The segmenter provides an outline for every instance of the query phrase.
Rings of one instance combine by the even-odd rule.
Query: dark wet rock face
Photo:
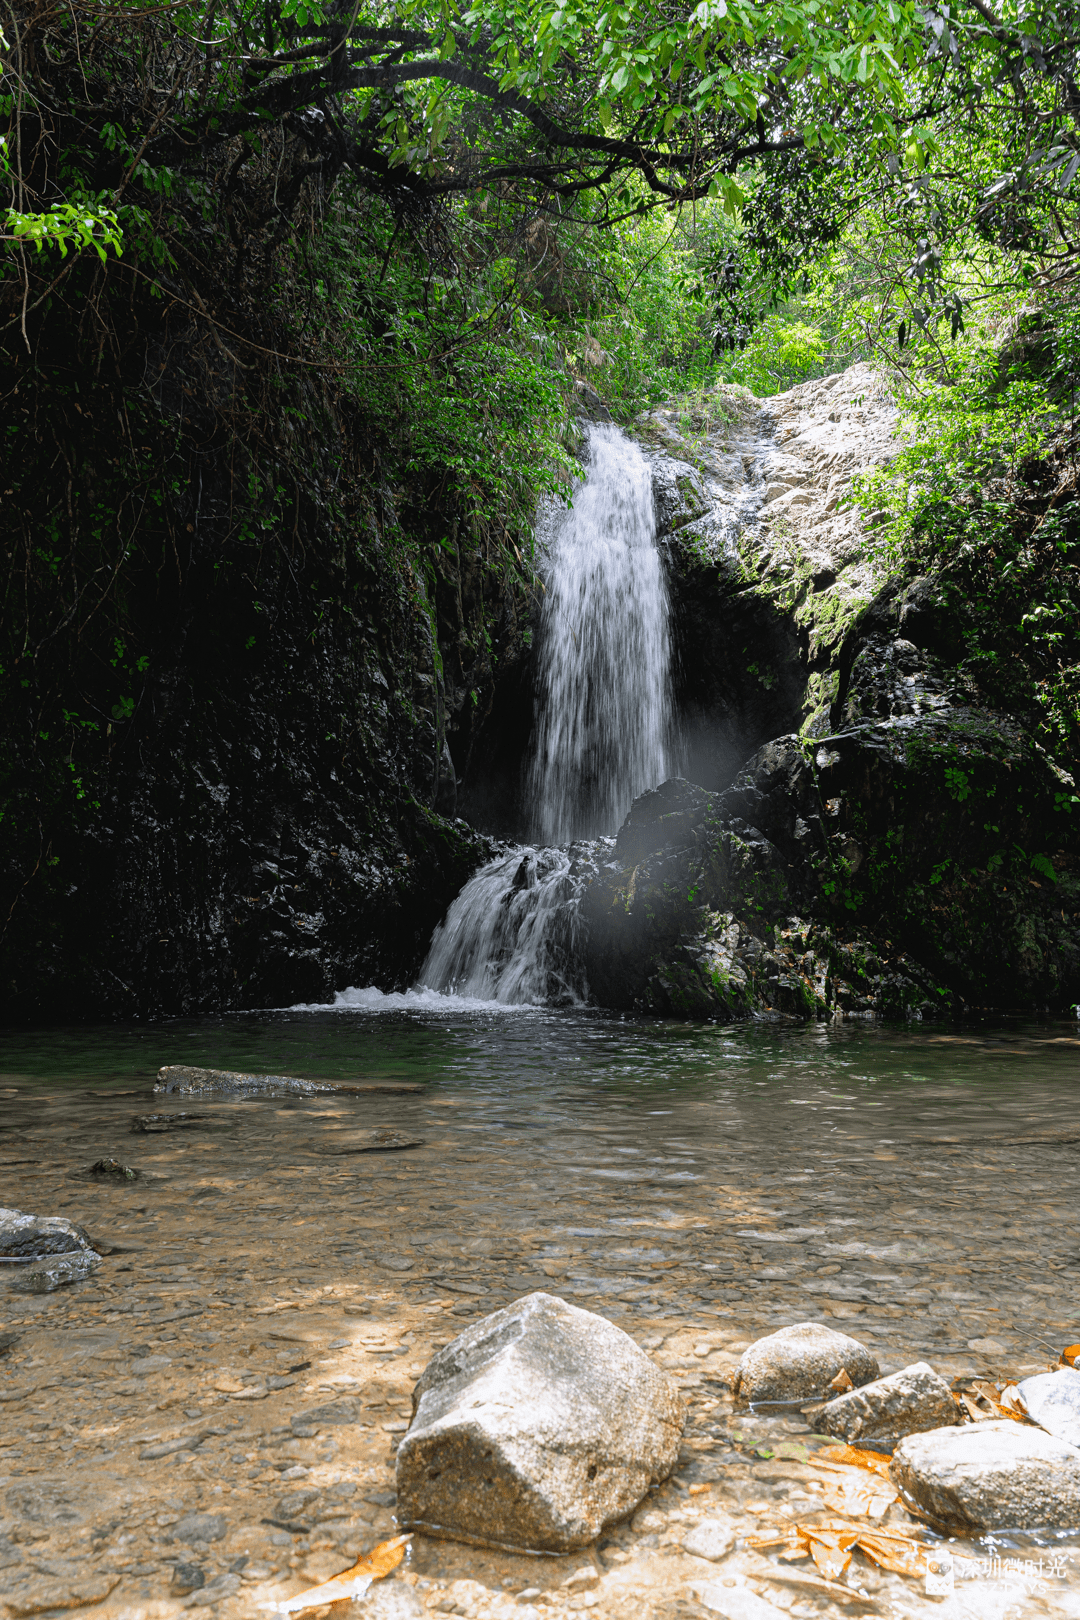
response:
[[[1051,757],[1035,738],[1035,716],[1010,710],[1003,686],[991,705],[968,673],[977,625],[930,575],[881,583],[872,570],[862,519],[846,501],[853,475],[892,454],[893,406],[870,368],[859,366],[763,402],[722,390],[694,416],[683,404],[651,412],[636,425],[653,465],[658,530],[666,547],[680,669],[679,702],[690,782],[672,782],[636,801],[611,850],[602,847],[585,901],[588,985],[602,1004],[691,1017],[736,1018],[750,1014],[926,1016],[965,1006],[1064,1008],[1080,995],[1080,808],[1070,764]]]
[[[1022,719],[972,704],[942,661],[898,633],[913,597],[890,589],[859,620],[839,652],[835,726],[824,736],[789,734],[765,743],[720,794],[675,781],[638,799],[585,896],[588,983],[602,1004],[696,1017],[738,1017],[760,1009],[798,1016],[830,1013],[928,1016],[960,1005],[1063,1006],[1080,991],[1080,863],[1069,815],[1074,779],[1036,743]],[[926,591],[915,591],[919,614],[930,613]]]
[[[724,794],[690,796],[680,814],[644,820],[637,804],[585,896],[588,983],[606,1005],[696,1016],[733,1017],[761,1007],[800,1016],[828,1011],[931,1014],[958,1005],[1062,1005],[1074,998],[1080,978],[1080,931],[1077,927],[1078,864],[1061,806],[1072,782],[1010,717],[942,703],[922,714],[853,721],[826,739],[780,738],[761,749]],[[1018,875],[1015,851],[1026,852]]]
[[[0,1006],[9,1021],[128,1017],[323,1002],[350,983],[402,988],[412,981],[440,915],[490,849],[488,840],[456,817],[459,790],[485,777],[502,740],[490,727],[495,663],[505,683],[527,658],[528,591],[502,577],[473,543],[455,546],[459,515],[425,487],[389,488],[363,424],[341,416],[312,376],[296,376],[297,398],[259,404],[258,428],[224,431],[217,368],[204,369],[178,305],[170,315],[154,302],[131,311],[131,376],[111,397],[105,384],[71,422],[52,394],[38,404],[73,442],[62,461],[100,472],[93,511],[123,510],[131,492],[110,485],[116,421],[133,409],[148,411],[163,472],[161,489],[126,520],[121,580],[101,611],[87,601],[66,615],[35,599],[24,640],[39,651],[8,682],[0,712],[0,761],[7,811],[0,829]],[[75,340],[61,324],[39,355],[43,377],[55,359],[69,381]],[[290,462],[284,449],[300,419],[308,423],[307,452]],[[92,593],[120,564],[104,540]],[[74,369],[81,390],[99,383],[92,366]]]

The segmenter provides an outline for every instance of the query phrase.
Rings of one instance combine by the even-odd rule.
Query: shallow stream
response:
[[[393,1448],[407,1418],[409,1391],[429,1354],[468,1321],[538,1287],[616,1320],[674,1372],[694,1406],[678,1480],[660,1493],[651,1530],[642,1515],[593,1555],[605,1612],[661,1614],[696,1571],[679,1542],[695,1512],[716,1508],[758,1526],[810,1511],[802,1464],[736,1455],[729,1436],[779,1432],[788,1419],[727,1419],[721,1388],[748,1340],[794,1320],[823,1319],[870,1345],[886,1371],[925,1358],[947,1376],[1035,1372],[1080,1336],[1080,1140],[1077,1026],[1051,1022],[940,1028],[845,1024],[724,1028],[566,1012],[470,1008],[425,994],[386,998],[370,992],[363,1008],[9,1034],[0,1043],[0,1167],[4,1204],[80,1219],[113,1250],[92,1282],[40,1299],[3,1298],[0,1327],[19,1336],[0,1364],[0,1493],[9,1532],[24,1511],[61,1556],[94,1530],[96,1580],[113,1583],[103,1615],[172,1615],[170,1515],[220,1508],[227,1528],[220,1543],[179,1550],[224,1582],[247,1559],[221,1615],[254,1613],[254,1599],[328,1572],[392,1527]],[[550,1558],[525,1578],[514,1559],[416,1538],[406,1572],[418,1597],[457,1590],[462,1613],[498,1616],[501,1594],[533,1581],[555,1606],[581,1607],[588,1592],[563,1590],[566,1568]],[[187,1063],[418,1090],[244,1100],[153,1095],[153,1077],[162,1063]],[[355,1511],[313,1534],[272,1527],[282,1474],[291,1467],[322,1490],[356,1488]],[[1063,1613],[1080,1589],[1080,1539],[1075,1564],[1042,1595],[980,1596],[964,1614]],[[357,1391],[363,1410],[356,1426],[296,1437],[296,1412],[335,1391]],[[826,1612],[815,1593],[758,1556],[749,1584],[793,1614]],[[392,1126],[421,1144],[396,1152],[358,1152],[357,1130]],[[202,1117],[163,1134],[133,1133],[132,1116],[184,1110]],[[85,1167],[111,1154],[141,1173],[133,1182],[96,1182]],[[148,1463],[145,1444],[203,1432],[216,1437]],[[21,1565],[17,1535],[7,1584],[30,1593],[41,1569]]]

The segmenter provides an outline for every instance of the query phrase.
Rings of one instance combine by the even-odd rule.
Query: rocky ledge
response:
[[[951,653],[971,635],[928,577],[890,580],[877,589],[861,518],[844,503],[853,475],[890,454],[895,412],[870,368],[860,366],[766,402],[728,392],[694,415],[655,411],[638,423],[653,462],[659,527],[666,545],[681,652],[689,779],[675,779],[637,799],[615,842],[602,843],[584,900],[589,985],[598,1002],[616,1008],[725,1020],[745,1015],[929,1015],[965,1007],[1063,1008],[1080,998],[1080,881],[1074,776],[1037,740],[1034,717],[990,706]],[[726,727],[713,723],[720,712],[739,716]]]

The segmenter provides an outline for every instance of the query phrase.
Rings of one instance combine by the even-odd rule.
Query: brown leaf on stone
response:
[[[1005,1418],[1024,1423],[1030,1421],[1017,1386],[1013,1384],[1001,1386],[984,1379],[972,1380],[970,1388],[962,1394],[961,1399],[970,1416],[977,1421]]]
[[[828,1580],[838,1580],[847,1570],[851,1562],[851,1548],[858,1539],[858,1533],[853,1531],[831,1531],[814,1529],[807,1532],[811,1556],[819,1572]]]
[[[988,1420],[996,1415],[984,1405],[980,1405],[978,1400],[965,1392],[961,1392],[958,1397],[960,1404],[967,1415],[974,1421]]]
[[[403,1534],[389,1539],[379,1544],[367,1555],[360,1558],[355,1565],[329,1580],[312,1587],[292,1598],[278,1602],[264,1603],[261,1607],[290,1615],[326,1605],[341,1603],[363,1596],[373,1581],[385,1577],[402,1561],[405,1549],[413,1537],[409,1534]]]
[[[851,1391],[855,1387],[846,1369],[842,1367],[827,1387],[839,1394]]]

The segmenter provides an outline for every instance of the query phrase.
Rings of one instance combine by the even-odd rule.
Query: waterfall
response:
[[[670,691],[670,639],[667,589],[656,540],[651,471],[639,447],[612,424],[589,426],[590,470],[567,513],[549,513],[538,537],[548,559],[542,569],[545,593],[538,636],[537,720],[526,781],[533,839],[544,846],[615,833],[637,795],[670,776],[673,721]]]
[[[578,906],[583,882],[565,849],[517,849],[485,866],[467,883],[436,930],[420,975],[419,986],[486,1002],[562,1005],[582,1003],[586,994],[581,962]]]
[[[545,589],[538,640],[537,719],[524,783],[535,845],[516,848],[488,863],[465,885],[435,932],[416,987],[403,995],[384,996],[375,989],[339,992],[336,1007],[430,1006],[433,997],[449,995],[479,1004],[568,1006],[587,1000],[579,903],[595,859],[595,846],[582,841],[615,834],[636,796],[672,775],[669,603],[657,545],[651,471],[640,449],[611,424],[589,426],[589,469],[568,512],[548,512],[539,527]]]

